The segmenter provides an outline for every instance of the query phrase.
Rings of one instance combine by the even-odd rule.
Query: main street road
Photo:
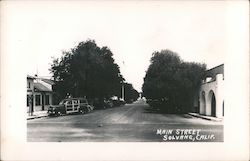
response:
[[[80,114],[60,116],[61,117],[49,117],[31,120],[27,120],[27,140],[33,142],[89,142],[150,142],[173,141],[194,141],[219,142],[223,141],[223,126],[222,122],[215,122],[193,117],[187,114],[161,114],[151,110],[151,109],[142,99],[132,104],[127,104],[123,106],[101,110],[95,110],[90,113],[82,115]]]

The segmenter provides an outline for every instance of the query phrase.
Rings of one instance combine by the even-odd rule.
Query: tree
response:
[[[126,98],[124,98],[127,103],[130,103],[136,100],[139,96],[139,95],[138,91],[133,88],[132,84],[128,83],[124,83],[124,91],[125,95],[124,97]]]
[[[108,47],[103,47],[101,48],[97,46],[94,40],[88,40],[85,42],[80,42],[77,46],[73,48],[69,51],[64,51],[62,57],[59,59],[54,59],[50,70],[56,83],[55,84],[54,89],[59,100],[65,97],[68,93],[75,97],[82,97],[86,96],[89,98],[100,98],[109,97],[114,95],[118,95],[120,91],[120,82],[124,80],[124,79],[120,73],[119,67],[114,61],[112,53]]]
[[[181,111],[186,112],[192,105],[192,101],[195,93],[198,89],[201,82],[202,75],[203,75],[207,65],[191,62],[185,62],[180,58],[178,54],[169,50],[163,50],[159,52],[158,51],[153,53],[151,59],[151,63],[148,69],[144,78],[143,91],[143,95],[148,99],[154,100],[158,100],[158,104],[153,104],[164,110],[171,111]]]

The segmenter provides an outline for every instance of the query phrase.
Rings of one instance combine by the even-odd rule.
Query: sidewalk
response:
[[[43,111],[37,111],[33,112],[33,115],[30,115],[30,113],[27,113],[27,120],[35,119],[38,118],[47,117],[48,115],[47,110]]]
[[[213,121],[221,122],[224,120],[222,118],[218,118],[209,116],[201,115],[197,113],[187,113],[190,115],[194,117],[200,118]]]

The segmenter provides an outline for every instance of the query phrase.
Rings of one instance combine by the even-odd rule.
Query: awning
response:
[[[34,87],[35,91],[48,92],[52,92],[52,90],[51,90],[42,84],[40,83],[34,83]]]

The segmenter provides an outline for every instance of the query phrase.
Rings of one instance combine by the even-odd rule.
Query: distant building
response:
[[[54,82],[52,80],[41,78],[29,76],[27,76],[27,112],[43,111],[48,109],[49,105],[51,105],[53,100],[52,94],[53,95],[52,87],[54,84]]]
[[[224,64],[220,65],[206,71],[204,79],[203,78],[202,83],[198,93],[199,94],[198,99],[195,100],[196,103],[198,100],[198,113],[203,115],[216,117],[219,118],[223,118],[224,114],[224,92],[223,94],[224,88]]]

